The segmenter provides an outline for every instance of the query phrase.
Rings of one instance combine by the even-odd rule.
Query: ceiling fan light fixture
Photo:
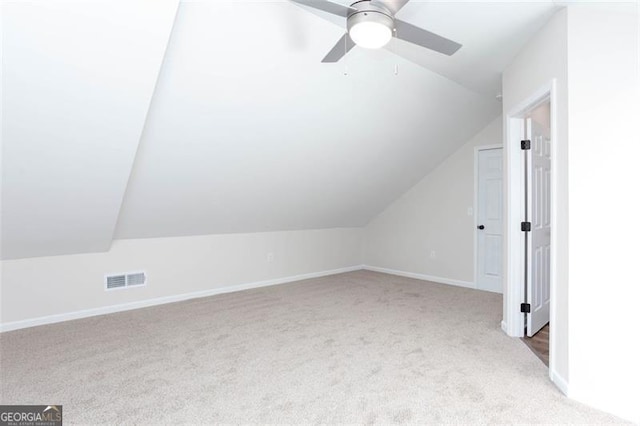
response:
[[[393,18],[383,13],[375,12],[360,12],[354,14],[348,18],[348,29],[349,35],[354,43],[361,47],[372,49],[380,48],[386,45],[392,38]]]

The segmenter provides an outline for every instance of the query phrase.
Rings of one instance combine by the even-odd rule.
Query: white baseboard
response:
[[[549,375],[551,380],[565,396],[570,396],[569,393],[569,386],[566,380],[559,375],[558,374],[555,370],[550,370]]]
[[[501,328],[505,334],[509,335],[507,323],[503,320],[502,319],[501,324],[500,322]]]
[[[401,271],[392,269],[373,266],[368,265],[364,265],[363,269],[371,271],[379,272],[394,275],[417,279],[427,281],[438,283],[451,285],[468,288],[476,289],[475,283],[466,281],[451,279],[416,273]]]
[[[181,294],[150,299],[127,303],[46,316],[23,320],[4,323],[0,324],[0,333],[15,330],[31,327],[108,314],[142,308],[221,294],[251,289],[288,283],[308,279],[315,278],[349,272],[363,269],[362,265],[353,266],[304,274],[248,283],[215,288],[202,291]]]

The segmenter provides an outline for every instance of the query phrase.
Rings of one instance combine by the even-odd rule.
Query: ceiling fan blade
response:
[[[412,43],[450,56],[463,46],[458,43],[403,21],[395,19],[396,37],[399,39],[404,40]]]
[[[351,39],[348,34],[345,33],[324,58],[321,63],[333,63],[337,62],[349,51],[356,45]]]
[[[380,5],[390,11],[394,15],[403,7],[407,4],[409,0],[372,0],[371,3],[375,5],[375,4]]]
[[[340,4],[333,3],[325,0],[290,0],[296,3],[307,6],[327,12],[336,15],[341,16],[346,18],[350,14],[356,11],[356,10],[348,6],[344,6]]]

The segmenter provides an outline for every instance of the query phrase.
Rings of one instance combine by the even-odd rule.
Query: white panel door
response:
[[[532,120],[527,119],[527,128],[531,143],[529,175],[528,182],[529,186],[528,191],[528,216],[531,223],[531,231],[528,240],[528,271],[527,300],[532,310],[527,316],[527,335],[532,336],[548,323],[550,318],[550,254],[551,246],[550,242],[551,226],[550,219],[551,211],[550,207],[551,175],[551,142],[548,129]]]
[[[478,150],[477,203],[477,274],[476,281],[478,289],[503,293],[502,274],[503,214],[502,157],[502,148]]]

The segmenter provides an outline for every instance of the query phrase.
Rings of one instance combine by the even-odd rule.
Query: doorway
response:
[[[475,187],[476,237],[476,256],[475,265],[476,285],[479,290],[503,293],[503,274],[502,270],[503,256],[503,153],[502,146],[482,146],[475,149],[476,183]]]
[[[525,221],[526,225],[525,236],[525,273],[524,286],[525,303],[524,342],[548,367],[549,363],[550,293],[551,233],[551,156],[550,101],[546,100],[525,115],[525,132],[521,147],[523,152],[524,170]]]
[[[556,336],[555,332],[557,265],[555,248],[558,240],[556,224],[558,219],[557,203],[556,142],[556,102],[555,81],[551,80],[505,115],[505,237],[504,272],[505,276],[504,313],[502,327],[509,336],[539,340],[525,342],[542,359],[547,358],[550,378],[562,389],[566,388],[555,372],[555,357]],[[542,349],[536,352],[531,343]]]

